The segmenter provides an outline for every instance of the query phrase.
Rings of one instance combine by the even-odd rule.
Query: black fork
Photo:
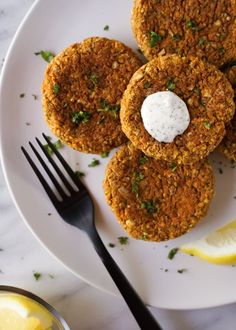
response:
[[[92,243],[96,251],[126,302],[141,329],[146,330],[161,330],[161,328],[124,275],[107,250],[100,237],[96,229],[94,221],[94,209],[93,202],[86,188],[65,160],[61,155],[47,136],[43,134],[44,138],[62,165],[67,174],[72,180],[77,188],[75,189],[68,180],[65,175],[51,156],[45,149],[45,147],[37,137],[36,140],[41,149],[55,170],[69,192],[69,195],[66,193],[39,153],[31,142],[29,143],[34,153],[43,167],[61,197],[61,200],[59,200],[23,146],[21,148],[28,161],[44,188],[60,216],[68,223],[86,232]]]

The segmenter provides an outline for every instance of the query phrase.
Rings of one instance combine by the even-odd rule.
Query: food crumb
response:
[[[179,249],[178,248],[174,248],[170,250],[168,255],[168,259],[172,260],[175,256]]]

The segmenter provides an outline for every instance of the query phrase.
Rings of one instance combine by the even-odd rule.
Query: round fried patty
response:
[[[43,99],[43,108],[46,120],[53,133],[59,137],[62,141],[73,148],[84,152],[95,153],[99,153],[106,152],[119,145],[125,142],[126,138],[121,129],[119,114],[121,97],[132,75],[142,64],[138,58],[130,48],[115,40],[110,40],[105,38],[93,37],[85,40],[81,43],[74,44],[67,48],[54,58],[47,68],[44,81],[42,85]]]
[[[231,60],[236,58],[236,0],[214,0],[209,1],[203,0],[135,0],[133,9],[132,20],[132,26],[134,34],[140,47],[144,54],[149,60],[158,55],[162,55],[175,53],[181,55],[194,55],[204,59],[213,64],[219,66]]]
[[[206,160],[190,165],[183,166],[160,161],[147,157],[130,143],[120,147],[109,163],[106,172],[104,183],[104,190],[107,202],[110,206],[115,214],[119,222],[131,237],[152,241],[161,241],[175,238],[187,232],[193,227],[206,215],[209,205],[214,193],[214,180],[212,168]]]
[[[219,146],[219,150],[230,160],[236,162],[236,112],[234,116],[234,117],[226,127],[226,134]],[[234,65],[226,70],[225,73],[226,76],[232,85],[234,90],[234,96],[235,94],[234,100],[236,104],[236,65]]]
[[[135,146],[143,151],[146,155],[167,161],[187,164],[201,160],[217,147],[225,134],[225,124],[231,120],[234,113],[233,91],[231,85],[223,73],[216,69],[216,67],[192,56],[186,57],[180,57],[177,55],[168,55],[156,58],[140,68],[133,76],[123,96],[121,104],[121,121],[123,131]],[[184,133],[176,137],[172,143],[161,143],[154,139],[146,130],[143,123],[140,111],[144,100],[147,96],[156,92],[166,90],[170,90],[178,95],[187,105],[190,115],[190,124]]]

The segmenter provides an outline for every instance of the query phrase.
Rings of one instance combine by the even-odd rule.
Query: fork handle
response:
[[[92,242],[97,253],[101,259],[106,268],[116,285],[131,311],[138,324],[142,330],[162,330],[162,329],[154,318],[137,293],[133,288],[118,266],[113,259],[103,243],[95,227],[87,233]]]

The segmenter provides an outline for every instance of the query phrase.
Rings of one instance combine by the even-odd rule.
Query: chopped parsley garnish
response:
[[[25,97],[25,93],[21,93],[19,96],[21,97],[19,98],[24,98]]]
[[[169,78],[167,81],[167,82],[166,86],[169,91],[173,91],[174,90],[176,86],[175,83],[172,78]]]
[[[48,155],[49,156],[51,156],[53,153],[53,151],[48,144],[46,144],[42,147],[44,147],[44,149]],[[63,146],[62,142],[59,140],[58,140],[54,143],[53,144],[57,150],[61,149]]]
[[[60,88],[59,84],[55,83],[53,87],[54,94],[56,94],[56,96],[59,92]]]
[[[188,270],[184,268],[182,269],[177,270],[177,272],[181,274],[187,271]]]
[[[118,237],[118,240],[121,245],[127,245],[129,241],[129,238],[124,236],[120,236],[122,237]]]
[[[34,272],[33,275],[36,281],[37,281],[41,278],[42,274],[37,272]]]
[[[49,51],[44,51],[42,50],[38,52],[33,53],[36,55],[41,55],[41,56],[46,62],[50,63],[55,56],[54,54]]]
[[[144,82],[144,88],[147,89],[151,87],[152,87],[152,83],[148,81]]]
[[[81,122],[83,123],[87,123],[89,120],[91,116],[91,114],[85,111],[80,111],[76,112],[78,111],[71,113],[71,119],[73,123],[78,124]]]
[[[98,85],[99,81],[99,79],[98,75],[94,74],[91,74],[89,80],[90,78],[90,80],[93,84],[93,88],[94,88]]]
[[[161,35],[160,35],[153,31],[150,31],[149,34],[149,44],[151,47],[155,47],[157,44],[157,43],[161,41],[162,39]]]
[[[108,246],[112,248],[116,247],[115,246],[115,244],[113,243],[108,243]]]
[[[198,30],[197,23],[193,20],[191,19],[186,22],[186,26],[189,30],[190,29],[194,32],[196,32]]]
[[[96,110],[99,112],[107,112],[111,114],[116,118],[118,117],[118,114],[120,110],[120,105],[118,104],[113,105],[109,104],[109,102],[107,100],[104,99],[100,100],[100,102],[101,108]]]
[[[175,256],[179,249],[178,248],[174,248],[170,250],[168,255],[168,259],[172,260]]]
[[[140,196],[139,195],[139,186],[140,182],[144,179],[144,175],[142,173],[138,172],[134,172],[133,175],[133,177],[131,186],[131,190],[134,194],[135,192],[136,197]]]
[[[144,165],[148,160],[148,157],[146,155],[142,155],[139,159],[139,163],[140,165]]]
[[[87,166],[90,167],[95,167],[99,165],[100,163],[101,162],[97,159],[93,158],[92,162]]]
[[[193,90],[193,92],[197,94],[197,95],[201,95],[201,91],[199,87],[195,87]]]
[[[109,29],[109,25],[105,25],[104,27],[104,31],[108,31]]]
[[[203,46],[206,42],[206,38],[204,37],[200,37],[198,43],[199,46]]]
[[[77,171],[74,172],[77,177],[80,178],[85,176],[85,173],[77,170]]]
[[[181,35],[177,33],[178,34],[174,34],[172,37],[173,40],[178,41],[182,39],[182,36]]]
[[[170,167],[173,172],[176,171],[177,167],[177,164],[175,163],[171,163]]]
[[[142,209],[146,209],[149,214],[156,213],[158,210],[158,206],[156,205],[157,203],[153,201],[149,200],[151,201],[144,201],[141,203],[141,207]]]
[[[102,159],[103,158],[107,158],[109,156],[109,152],[104,152],[102,153],[101,154]]]
[[[207,130],[211,129],[212,125],[210,122],[206,121],[202,124],[204,124],[205,128],[209,129]]]
[[[200,105],[204,107],[206,106],[206,105],[205,101],[201,99],[200,101]]]

